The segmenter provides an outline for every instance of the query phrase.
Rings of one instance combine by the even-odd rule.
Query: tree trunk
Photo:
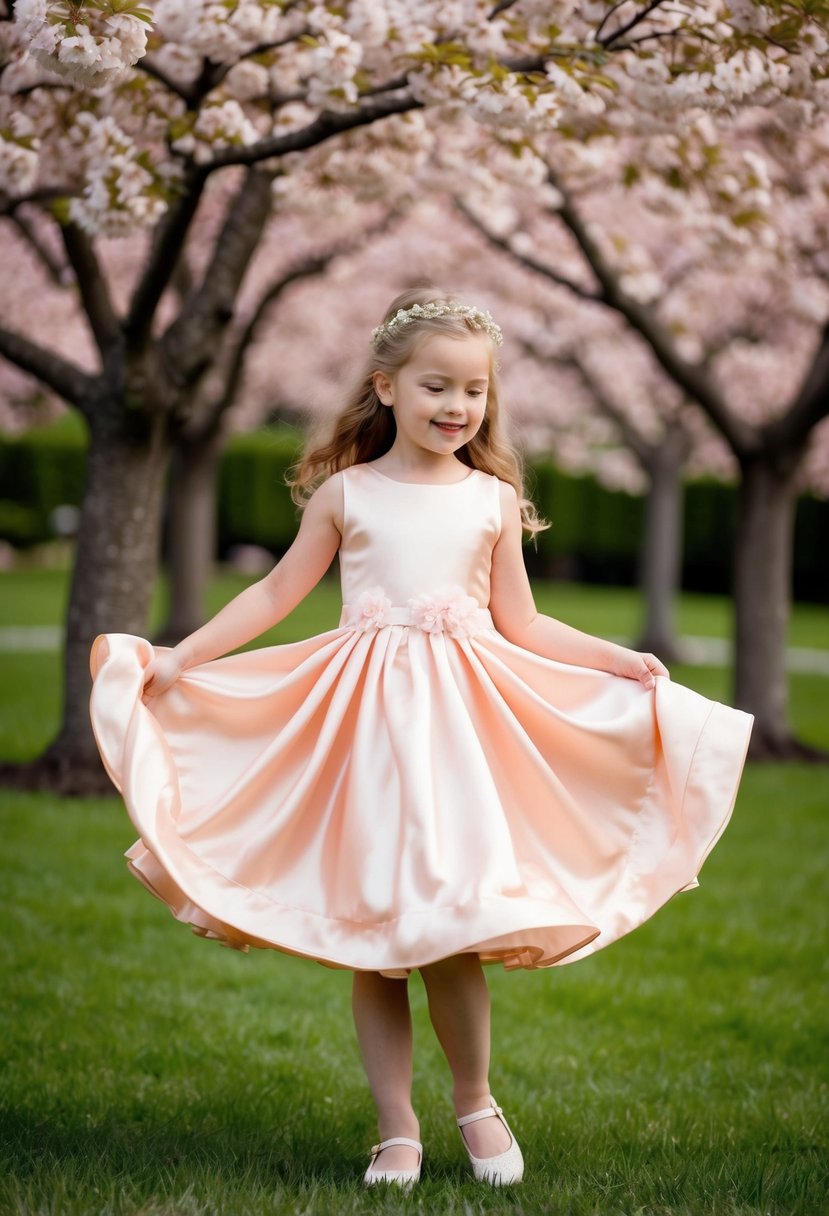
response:
[[[91,642],[101,632],[125,632],[146,636],[148,613],[156,576],[163,481],[169,453],[165,416],[126,409],[122,401],[113,401],[97,411],[90,438],[76,557],[69,600],[64,661],[63,721],[59,734],[42,756],[25,766],[3,765],[0,776],[3,783],[28,788],[46,788],[61,794],[102,793],[112,789],[100,760],[90,725],[89,700],[91,685],[89,662]]]
[[[640,586],[644,599],[645,619],[641,635],[636,644],[637,649],[655,654],[665,662],[677,661],[681,651],[676,630],[675,610],[676,598],[680,583],[683,530],[683,487],[681,473],[688,451],[688,444],[684,429],[670,429],[662,443],[651,448],[643,465],[649,477],[649,486],[645,509],[645,525],[640,566]]]
[[[767,456],[759,455],[744,460],[739,499],[738,529],[735,556],[735,705],[755,715],[750,754],[753,759],[818,758],[820,753],[795,741],[788,719],[788,682],[786,670],[786,638],[791,592],[793,527],[796,504],[795,473],[798,461],[772,461]]]
[[[202,625],[205,619],[205,592],[216,549],[217,487],[218,470],[223,440],[221,430],[217,429],[209,437],[192,440],[182,437],[174,450],[168,497],[167,543],[167,566],[169,574],[170,602],[167,619],[155,641],[162,645],[173,645]]]

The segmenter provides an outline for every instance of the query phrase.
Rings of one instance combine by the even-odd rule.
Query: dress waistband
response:
[[[339,627],[368,631],[394,625],[417,628],[428,633],[446,633],[454,637],[468,637],[494,627],[490,611],[481,607],[474,598],[457,589],[411,598],[406,605],[393,605],[381,588],[373,588],[364,592],[352,603],[343,605]]]

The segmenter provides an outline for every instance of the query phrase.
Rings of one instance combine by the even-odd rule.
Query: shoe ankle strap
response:
[[[383,1141],[372,1147],[371,1154],[377,1154],[389,1147],[398,1146],[403,1146],[410,1147],[422,1154],[422,1143],[406,1137],[394,1137]]]
[[[501,1116],[502,1112],[501,1108],[491,1099],[491,1106],[485,1109],[457,1118],[457,1126],[461,1128],[471,1123],[485,1118],[492,1117]]]

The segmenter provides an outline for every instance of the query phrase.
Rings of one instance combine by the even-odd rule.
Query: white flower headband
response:
[[[424,305],[416,304],[407,309],[399,309],[393,317],[373,330],[372,341],[375,347],[386,337],[395,335],[399,329],[417,319],[432,318],[451,315],[461,317],[466,320],[475,328],[485,331],[498,346],[503,342],[502,332],[488,311],[482,311],[474,307],[458,303],[431,302]]]

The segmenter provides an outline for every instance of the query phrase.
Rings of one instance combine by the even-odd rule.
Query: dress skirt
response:
[[[166,693],[146,705],[142,700],[144,670],[155,652],[145,638],[117,633],[98,636],[91,652],[93,728],[105,766],[123,798],[139,838],[126,855],[133,874],[198,934],[237,948],[268,947],[334,966],[396,975],[465,951],[509,968],[541,968],[583,957],[633,930],[676,893],[696,885],[697,874],[732,814],[752,718],[661,677],[651,691],[635,681],[546,659],[512,644],[496,632],[487,613],[425,618],[373,611],[374,597],[336,629],[297,643],[262,648],[190,667]]]

